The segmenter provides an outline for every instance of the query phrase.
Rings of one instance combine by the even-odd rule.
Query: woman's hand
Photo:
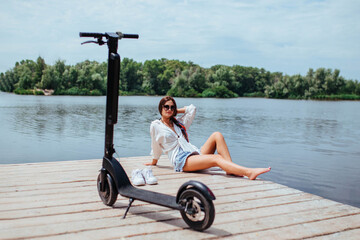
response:
[[[157,159],[153,159],[152,162],[144,163],[144,165],[149,166],[153,166],[157,165],[157,161],[159,161]]]

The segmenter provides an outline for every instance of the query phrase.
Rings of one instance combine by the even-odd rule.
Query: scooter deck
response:
[[[176,203],[176,197],[160,193],[134,187],[131,183],[124,169],[118,161],[114,158],[109,158],[103,157],[103,168],[110,172],[114,178],[119,194],[125,197],[140,200],[146,202],[155,204],[171,208],[180,210],[181,209],[180,205]]]
[[[182,209],[180,205],[176,203],[176,197],[168,195],[143,189],[140,189],[135,187],[131,185],[127,185],[122,187],[118,190],[120,195],[124,196],[125,197],[134,199],[146,202],[163,206],[179,210]]]

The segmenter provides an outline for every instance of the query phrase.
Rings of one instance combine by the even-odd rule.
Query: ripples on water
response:
[[[360,102],[343,102],[296,101],[242,98],[236,99],[188,99],[178,98],[178,106],[194,104],[198,107],[197,116],[189,131],[191,142],[200,147],[213,131],[221,131],[226,138],[234,161],[242,165],[252,167],[263,167],[272,166],[272,171],[262,176],[263,178],[339,201],[360,207],[359,173],[360,165]],[[16,163],[84,159],[98,159],[103,157],[104,137],[105,97],[33,96],[22,96],[0,93],[0,128],[1,132],[0,145],[0,163]],[[119,106],[119,121],[115,128],[115,147],[120,157],[149,155],[150,149],[149,123],[159,117],[157,107],[160,97],[120,97]]]

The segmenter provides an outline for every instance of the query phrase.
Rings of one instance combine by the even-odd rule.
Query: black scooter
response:
[[[215,196],[207,186],[200,182],[191,180],[183,184],[179,189],[176,197],[160,193],[137,188],[132,185],[125,171],[119,162],[112,156],[115,152],[113,142],[114,126],[117,122],[119,86],[120,66],[120,56],[117,52],[118,46],[118,40],[125,38],[136,39],[140,36],[136,34],[124,34],[120,32],[93,33],[81,32],[79,37],[92,37],[96,39],[95,41],[87,41],[81,44],[90,43],[95,43],[99,45],[107,44],[109,50],[108,55],[107,95],[106,103],[105,136],[105,151],[101,169],[97,179],[97,185],[99,196],[105,205],[111,206],[116,202],[118,194],[123,196],[129,198],[129,204],[123,217],[125,218],[134,200],[139,200],[179,210],[185,222],[192,228],[199,231],[203,231],[212,225],[215,215],[215,209],[212,201],[215,200]]]

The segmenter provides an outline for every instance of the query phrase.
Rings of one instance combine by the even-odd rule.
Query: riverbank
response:
[[[50,89],[15,89],[13,93],[19,95],[41,95],[50,96],[54,94],[54,90]]]
[[[360,209],[296,190],[282,185],[260,179],[253,181],[243,178],[228,176],[222,171],[206,171],[194,173],[175,173],[166,160],[153,169],[154,174],[158,179],[158,185],[148,185],[140,188],[175,196],[180,185],[189,180],[197,180],[207,184],[216,196],[214,203],[216,213],[213,225],[205,232],[197,232],[189,229],[178,211],[135,200],[125,220],[121,219],[128,204],[128,199],[120,196],[113,208],[105,206],[101,201],[97,193],[96,180],[102,160],[91,160],[0,165],[0,236],[5,239],[34,239],[46,237],[48,239],[111,239],[165,239],[169,238],[178,239],[182,238],[201,239],[218,238],[237,239],[241,238],[252,239],[266,238],[275,239],[333,238],[340,239],[356,239],[360,233]],[[142,168],[149,157],[133,157],[131,158],[121,158],[121,163],[129,175],[134,168]]]
[[[38,95],[53,96],[51,95],[58,96],[105,96],[101,92],[95,91],[77,90],[73,90],[62,92],[59,94],[55,94],[54,90],[50,89],[51,90],[45,89],[37,89],[33,90],[29,89],[28,90],[22,89],[17,89],[12,93],[20,95]],[[300,97],[293,97],[291,96],[287,98],[268,98],[269,99],[276,99],[299,100],[310,100],[333,101],[360,101],[360,95],[350,94],[333,94],[331,95],[319,95],[308,98]],[[152,96],[145,93],[138,93],[123,91],[119,91],[119,96]],[[267,98],[263,93],[248,93],[241,97],[256,98]],[[204,98],[220,98],[215,96],[207,96]],[[191,98],[203,98],[203,96],[192,96]],[[221,97],[224,98],[238,98],[229,96],[227,97]]]

